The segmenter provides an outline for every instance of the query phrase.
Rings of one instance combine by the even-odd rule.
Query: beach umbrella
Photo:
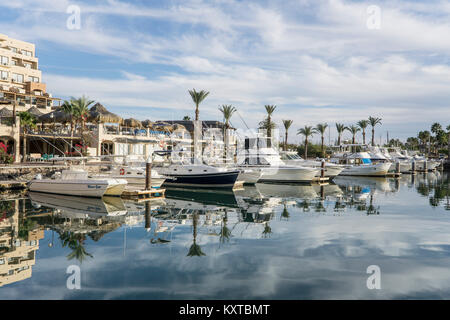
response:
[[[13,111],[8,109],[9,108],[5,107],[0,110],[0,117],[13,117]]]
[[[37,118],[38,118],[44,114],[45,113],[43,113],[36,107],[34,106],[30,108],[26,111],[31,114]]]
[[[142,127],[142,123],[138,120],[133,118],[128,118],[123,121],[123,125],[127,127],[131,127],[140,128]]]
[[[107,110],[102,104],[98,103],[95,104],[95,105],[90,108],[88,116],[88,121],[100,123],[121,123],[123,119],[119,116]]]

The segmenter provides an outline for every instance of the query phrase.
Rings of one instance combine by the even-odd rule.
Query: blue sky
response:
[[[332,126],[331,137],[335,137],[334,122],[341,122],[349,125],[370,115],[383,118],[383,124],[376,135],[405,138],[427,128],[436,120],[447,126],[450,122],[449,100],[450,68],[449,64],[450,42],[450,4],[446,1],[360,1],[326,0],[319,1],[293,0],[279,1],[195,0],[145,1],[61,1],[2,0],[0,4],[0,33],[35,43],[44,81],[52,95],[64,98],[85,94],[122,116],[143,119],[179,119],[185,115],[194,116],[194,108],[187,91],[192,88],[209,90],[211,94],[201,106],[200,118],[220,121],[219,104],[234,104],[248,125],[255,126],[264,118],[264,104],[277,104],[275,119],[281,128],[281,119],[294,119],[291,135],[292,143],[301,141],[294,133],[301,126],[326,122]],[[80,7],[81,29],[69,30],[65,24],[70,15],[66,11],[71,4]],[[380,29],[369,29],[366,24],[371,15],[366,10],[371,4],[380,7]],[[232,124],[237,127],[245,127],[239,117],[235,116]]]

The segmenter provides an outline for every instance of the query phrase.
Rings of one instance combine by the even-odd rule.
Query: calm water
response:
[[[431,173],[414,176],[406,175],[400,179],[368,178],[337,178],[334,184],[323,186],[294,186],[263,184],[237,191],[221,193],[170,191],[163,202],[149,206],[114,199],[94,200],[33,194],[29,198],[0,202],[0,299],[331,299],[450,298],[450,179],[445,173]],[[369,275],[366,271],[369,265],[378,265],[381,271],[381,290],[369,290],[365,284]],[[68,290],[66,283],[69,276],[66,271],[70,265],[80,266],[81,277],[79,290]]]

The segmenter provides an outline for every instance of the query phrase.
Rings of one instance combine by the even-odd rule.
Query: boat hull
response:
[[[238,176],[237,181],[243,182],[243,183],[247,185],[251,184],[255,184],[258,182],[262,175],[262,173],[260,169],[243,169]]]
[[[320,169],[311,168],[285,167],[270,167],[264,169],[261,177],[258,182],[268,182],[291,183],[308,183],[312,182],[319,172],[320,174]]]
[[[363,165],[346,167],[340,174],[340,176],[386,176],[391,166],[391,163],[379,163],[377,164]]]
[[[82,182],[74,180],[63,180],[61,181],[49,179],[43,179],[41,180],[33,180],[30,182],[29,189],[31,191],[63,195],[76,196],[100,198],[104,195],[113,196],[120,196],[127,184],[125,180],[115,180],[114,184],[103,180],[94,180],[86,182]]]
[[[175,186],[182,187],[205,188],[233,188],[236,181],[240,172],[241,171],[228,171],[226,172],[219,172],[203,174],[181,174],[177,175],[171,174],[164,174],[167,176],[175,179],[169,179],[164,182],[162,186]]]

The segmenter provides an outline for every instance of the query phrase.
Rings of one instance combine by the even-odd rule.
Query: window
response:
[[[10,74],[6,71],[0,71],[0,78],[3,80],[7,80],[9,75]]]
[[[11,51],[15,53],[19,52],[18,51],[18,49],[14,47],[11,47]]]
[[[31,69],[32,66],[31,63],[24,62],[24,67],[27,68]]]
[[[3,65],[8,65],[9,63],[9,58],[4,56],[0,56],[0,63]]]
[[[0,261],[0,265],[6,264],[5,263],[5,262],[4,258],[1,258]]]
[[[24,55],[32,57],[30,56],[32,56],[32,52],[27,50],[21,50],[21,53]]]
[[[11,64],[15,66],[18,64],[18,61],[14,59],[11,59]]]
[[[38,83],[39,81],[39,77],[37,77],[29,76],[28,79],[28,81],[33,82],[34,82]]]
[[[23,83],[24,79],[24,76],[21,74],[12,73],[12,78],[14,82],[16,82]]]

